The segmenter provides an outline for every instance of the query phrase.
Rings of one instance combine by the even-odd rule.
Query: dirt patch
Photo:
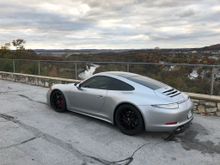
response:
[[[177,142],[179,141],[184,149],[187,150],[191,150],[193,149],[199,151],[203,153],[207,153],[211,154],[215,153],[220,154],[220,143],[217,145],[216,145],[211,141],[200,141],[197,139],[196,138],[197,135],[202,136],[208,135],[209,133],[209,131],[207,130],[201,125],[197,123],[193,123],[190,128],[183,133],[177,136],[176,135]]]

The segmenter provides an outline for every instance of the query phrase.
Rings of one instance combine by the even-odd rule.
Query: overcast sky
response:
[[[6,0],[0,0],[0,43],[1,45],[14,39],[21,38],[26,40],[26,47],[35,49],[36,48],[57,49],[61,48],[78,49],[84,48],[97,49],[144,48],[155,48],[153,47],[167,48],[198,47],[220,43],[220,0]]]

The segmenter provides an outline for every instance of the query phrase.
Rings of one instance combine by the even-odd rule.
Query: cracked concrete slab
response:
[[[40,137],[41,138],[37,138],[34,140],[24,144],[25,145],[19,145],[17,148],[28,155],[29,156],[34,159],[34,161],[40,162],[41,164],[48,165],[55,164],[53,165],[68,164],[66,165],[75,164],[82,164],[83,162],[83,160],[70,152],[55,144],[51,143]],[[31,152],[28,151],[32,150],[31,151]]]
[[[213,165],[218,165],[220,161],[220,154],[219,150],[220,146],[220,119],[215,117],[208,117],[196,116],[192,126],[184,133],[177,136],[171,141],[164,141],[163,139],[168,134],[160,133],[146,133],[136,136],[127,136],[122,134],[116,127],[104,122],[70,112],[62,114],[54,112],[50,107],[46,105],[46,93],[48,89],[29,85],[0,80],[0,91],[3,92],[0,96],[0,164],[7,165],[16,164],[44,165],[55,164],[59,165],[78,164],[91,164],[122,165],[129,164],[140,165],[147,164],[152,165],[175,164],[195,164],[204,165],[208,164]]]
[[[24,141],[25,140],[29,139],[33,137],[32,133],[29,132],[25,130],[18,125],[11,122],[5,122],[0,124],[0,130],[1,134],[0,141],[0,150],[7,148],[13,147],[13,146],[18,144]]]

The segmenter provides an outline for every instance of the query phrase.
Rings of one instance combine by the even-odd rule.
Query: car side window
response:
[[[87,80],[81,84],[81,87],[88,88],[102,89],[106,89],[108,88],[109,80],[107,77],[103,76],[97,76],[93,77]]]
[[[133,89],[135,88],[130,85],[120,80],[117,80],[117,79],[105,76],[97,76],[93,77],[87,80],[83,83],[82,83],[81,87],[88,88],[102,89],[113,90],[130,91],[135,90]]]

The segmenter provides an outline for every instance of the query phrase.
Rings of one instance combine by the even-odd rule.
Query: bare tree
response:
[[[17,39],[12,41],[12,45],[18,50],[19,48],[20,50],[24,49],[24,44],[27,42],[23,39]]]

